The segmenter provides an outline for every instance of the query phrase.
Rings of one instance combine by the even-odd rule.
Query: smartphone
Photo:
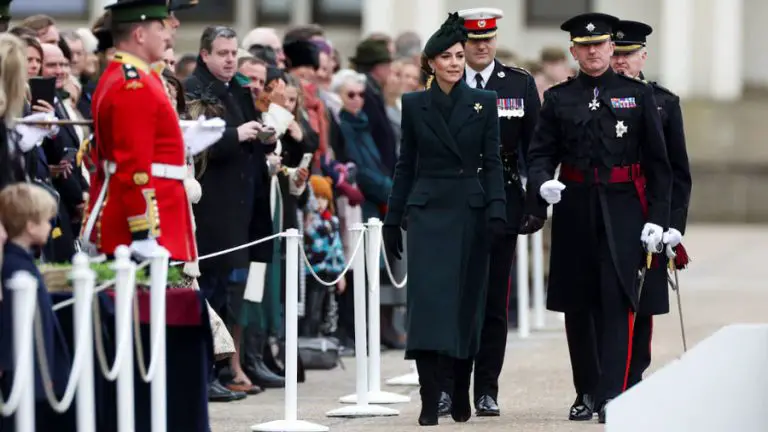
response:
[[[261,131],[257,134],[257,139],[261,141],[265,141],[269,139],[274,136],[277,132],[273,129],[271,128],[266,128]]]
[[[308,169],[311,162],[313,158],[313,153],[304,153],[302,157],[302,159],[298,167]]]
[[[76,164],[76,158],[79,150],[74,148],[68,147],[64,149],[64,154],[61,160],[65,160],[69,161],[74,167]]]
[[[50,77],[46,78],[40,77],[34,77],[29,80],[29,84],[31,97],[32,105],[36,104],[39,99],[47,102],[52,106],[54,105],[56,86],[56,77]]]

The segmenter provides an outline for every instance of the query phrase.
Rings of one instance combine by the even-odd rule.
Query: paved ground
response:
[[[768,271],[763,259],[768,241],[768,227],[692,226],[686,237],[686,245],[694,261],[690,269],[684,272],[681,280],[689,345],[693,345],[726,324],[740,322],[766,322],[764,306],[768,301],[768,291],[764,289]],[[523,341],[515,335],[510,335],[507,358],[501,381],[501,397],[502,417],[493,419],[472,418],[469,423],[457,425],[450,418],[441,420],[440,430],[453,431],[475,430],[492,431],[558,432],[573,431],[599,431],[603,428],[596,424],[574,424],[566,420],[567,410],[574,397],[562,324],[554,314],[548,317],[548,328]],[[336,399],[354,391],[354,360],[347,360],[347,370],[309,373],[307,382],[299,387],[299,418],[329,426],[331,431],[340,432],[378,431],[403,432],[422,430],[415,424],[419,406],[416,388],[389,387],[384,384],[384,389],[412,395],[412,403],[393,406],[401,411],[398,417],[358,419],[333,419],[325,417],[326,411],[342,406]],[[211,405],[213,432],[248,432],[252,424],[283,418],[283,392],[272,390],[236,403]],[[677,313],[674,312],[655,321],[654,354],[654,368],[660,368],[682,352]],[[401,352],[384,353],[382,368],[384,379],[409,372],[409,364],[403,360]]]

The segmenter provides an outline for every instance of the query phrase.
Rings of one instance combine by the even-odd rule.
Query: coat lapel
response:
[[[462,129],[470,119],[475,116],[481,115],[483,107],[479,105],[479,101],[472,99],[472,93],[468,85],[461,80],[453,91],[460,91],[459,98],[453,109],[450,118],[449,130],[454,137]]]
[[[430,91],[428,90],[423,92],[423,100],[422,107],[424,115],[424,121],[436,135],[443,144],[447,146],[450,150],[460,158],[461,156],[458,147],[445,122],[437,110],[432,107],[431,100]],[[455,114],[456,109],[454,109]]]

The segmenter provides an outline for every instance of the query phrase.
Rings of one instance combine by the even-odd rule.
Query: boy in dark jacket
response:
[[[8,240],[4,246],[1,276],[2,286],[2,295],[0,302],[0,388],[4,400],[8,399],[14,380],[15,362],[13,313],[13,291],[8,289],[8,281],[19,272],[27,272],[37,280],[37,313],[34,320],[41,320],[45,352],[40,354],[35,348],[35,356],[46,355],[52,379],[55,384],[54,392],[59,398],[69,379],[70,361],[57,319],[52,309],[52,302],[41,274],[34,261],[33,248],[46,245],[51,229],[51,220],[57,215],[57,204],[55,198],[43,188],[29,183],[18,183],[6,187],[0,193],[0,221],[7,231]],[[35,367],[36,431],[72,430],[64,419],[53,411],[45,397],[43,381],[36,358],[32,360]],[[7,432],[16,430],[13,417],[0,417],[0,431]]]

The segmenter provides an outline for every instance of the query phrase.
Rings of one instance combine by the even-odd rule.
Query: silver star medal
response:
[[[600,106],[600,104],[597,98],[599,94],[597,87],[595,87],[593,91],[593,98],[592,100],[589,104],[589,109],[592,111],[597,111]]]
[[[617,138],[621,138],[628,132],[628,128],[624,123],[624,121],[617,121],[615,128],[616,128],[616,132]]]

